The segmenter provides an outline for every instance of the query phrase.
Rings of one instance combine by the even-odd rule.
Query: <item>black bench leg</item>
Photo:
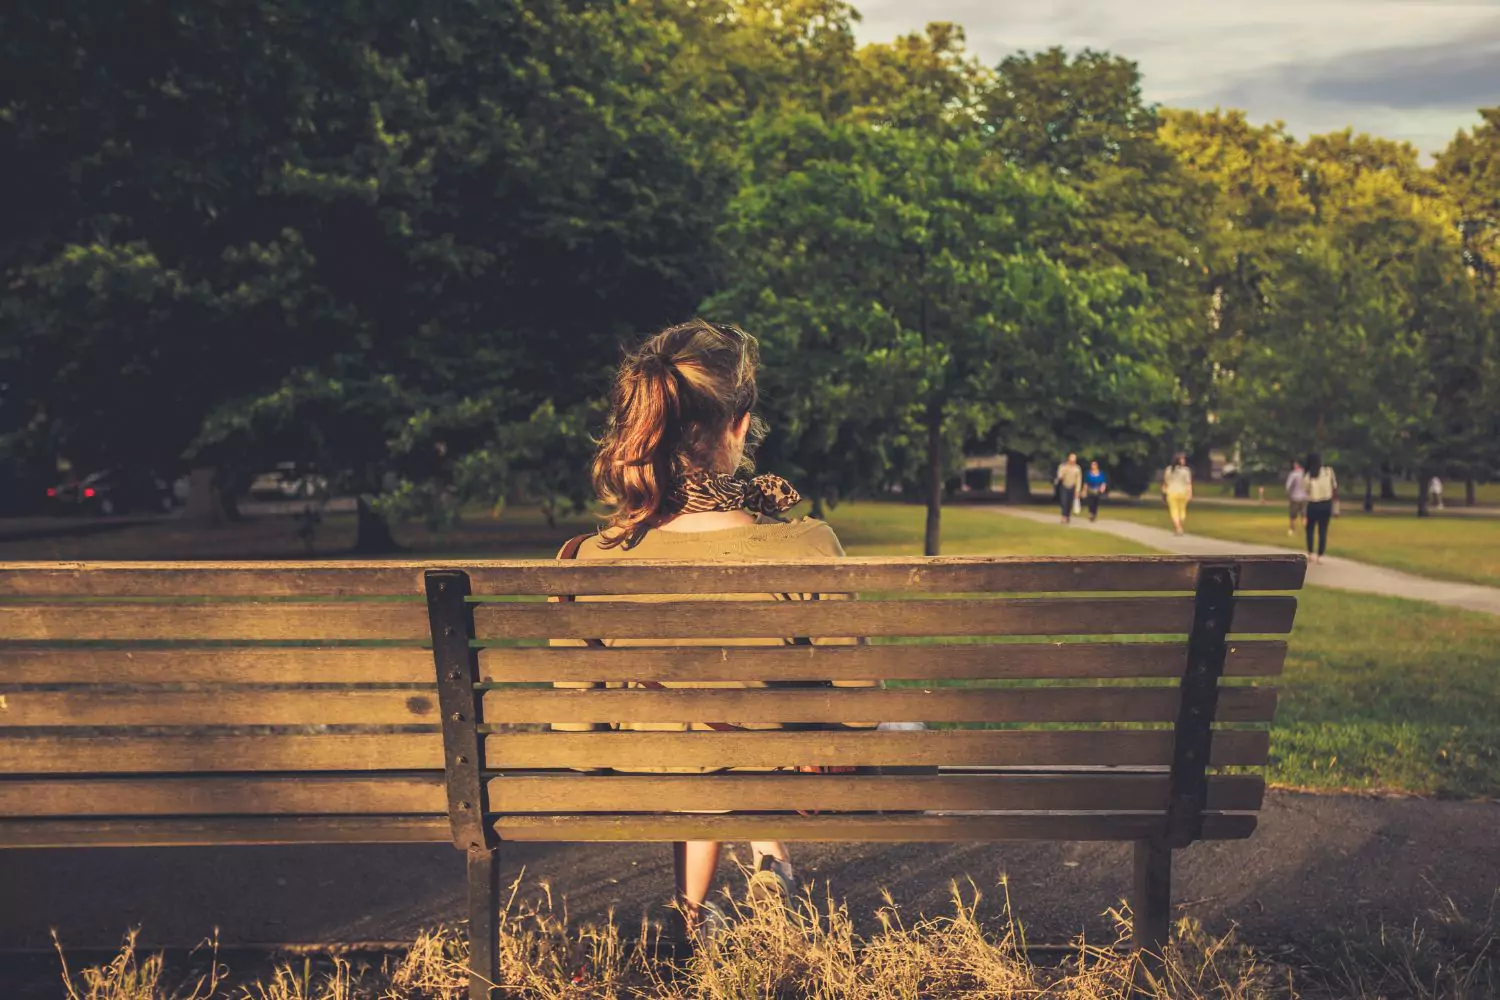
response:
[[[472,846],[467,853],[468,891],[468,934],[470,957],[469,1000],[490,1000],[491,990],[499,978],[498,930],[500,895],[498,850]]]
[[[1158,971],[1170,933],[1172,850],[1162,838],[1136,841],[1134,854],[1133,933],[1133,949],[1149,968]]]

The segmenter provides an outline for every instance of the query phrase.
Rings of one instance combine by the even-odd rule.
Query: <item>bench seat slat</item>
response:
[[[4,695],[0,710],[0,726],[28,727],[197,726],[395,725],[436,724],[440,721],[435,691],[391,691],[348,689],[288,690],[226,689],[208,692],[117,691],[75,688],[70,690],[16,692]]]
[[[938,636],[1186,634],[1191,628],[1194,603],[1192,597],[1124,597],[1120,598],[1024,598],[888,601],[677,601],[671,602],[485,603],[474,607],[476,634],[480,639],[614,638],[619,639],[700,638],[772,638],[792,636]],[[1236,600],[1233,629],[1242,633],[1289,633],[1296,603],[1291,597],[1250,597]]]
[[[487,691],[483,699],[485,723],[582,723],[628,720],[644,723],[707,721],[813,723],[835,720],[906,720],[942,723],[1023,722],[1036,723],[1175,722],[1182,697],[1178,688],[1019,688],[1003,690],[943,687],[926,689],[898,688],[884,690],[864,688],[778,689],[571,690],[519,689]],[[1275,689],[1239,687],[1221,690],[1215,715],[1217,721],[1239,723],[1270,721],[1275,716]]]
[[[1189,652],[1186,642],[1079,643],[999,643],[757,647],[749,646],[683,646],[596,648],[573,647],[494,647],[480,650],[480,677],[483,682],[584,682],[606,680],[651,680],[665,682],[737,681],[750,677],[766,680],[984,679],[1181,677]],[[1230,642],[1224,674],[1230,677],[1265,677],[1280,674],[1288,646],[1284,640],[1238,640]]]
[[[1097,841],[1133,841],[1161,833],[1161,816],[1105,813],[1094,815],[1040,815],[860,816],[856,815],[780,816],[694,816],[678,814],[619,816],[502,817],[493,824],[502,841],[531,842],[671,842],[696,839],[728,841],[765,840],[848,842],[958,842],[1028,840]],[[1205,814],[1202,839],[1243,839],[1252,833],[1257,822],[1255,814]]]
[[[752,811],[802,809],[845,810],[1052,810],[1163,811],[1169,799],[1169,778],[1164,774],[1032,774],[995,773],[916,776],[870,776],[789,774],[665,775],[505,775],[488,781],[489,807],[493,812],[511,814],[621,812],[640,811],[646,803],[678,803],[695,809]],[[1216,811],[1252,811],[1261,808],[1265,782],[1259,775],[1214,775],[1209,782],[1207,808]]]
[[[422,643],[430,640],[427,608],[414,602],[352,603],[219,603],[180,605],[143,603],[58,603],[0,604],[0,637],[24,641],[119,641],[210,640],[306,641],[393,640]]]
[[[893,591],[940,593],[1098,591],[1187,591],[1193,589],[1200,558],[1175,556],[1029,557],[948,557],[933,559],[870,557],[790,563],[763,562],[711,565],[654,561],[615,567],[586,562],[480,560],[451,566],[417,561],[210,562],[172,563],[0,563],[0,596],[52,597],[109,596],[319,597],[421,594],[424,570],[450,568],[469,571],[475,592],[499,596],[560,593],[597,594],[848,592]],[[1305,560],[1290,555],[1236,557],[1242,590],[1297,590],[1305,577]]]
[[[0,780],[0,817],[37,818],[72,816],[171,816],[239,815],[444,814],[447,808],[442,772],[412,774],[247,776],[74,777]]]
[[[179,772],[233,772],[439,770],[443,767],[443,749],[439,732],[422,733],[353,733],[246,735],[93,735],[85,736],[31,735],[0,738],[0,773],[13,775],[86,773],[109,774]]]
[[[299,648],[247,647],[146,649],[142,648],[51,647],[0,643],[0,677],[8,684],[112,683],[125,685],[171,683],[218,684],[434,684],[433,656],[428,650],[412,648]]]
[[[369,816],[351,817],[230,817],[199,819],[100,819],[0,820],[0,848],[109,847],[143,847],[324,844],[452,843],[448,816]]]
[[[804,765],[911,766],[1086,766],[1104,764],[1131,767],[1168,765],[1172,757],[1172,731],[953,730],[924,732],[793,732],[769,730],[754,732],[694,732],[508,733],[486,737],[486,764],[491,768],[578,768],[611,767],[623,770],[679,768],[770,768]],[[1209,763],[1218,766],[1265,764],[1269,750],[1268,734],[1265,730],[1216,731]]]

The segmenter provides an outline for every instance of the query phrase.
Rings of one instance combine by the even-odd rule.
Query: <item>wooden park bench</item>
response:
[[[1288,633],[1305,569],[1302,558],[1054,558],[855,559],[802,563],[672,564],[530,561],[437,566],[413,562],[0,564],[0,848],[451,841],[468,854],[472,997],[497,978],[498,853],[508,841],[674,841],[683,839],[899,842],[1041,840],[1133,841],[1135,946],[1158,952],[1169,936],[1171,851],[1201,839],[1246,838],[1254,828],[1265,784],[1250,768],[1266,764],[1275,690],[1247,683],[1279,674],[1286,651]],[[928,731],[547,731],[546,724],[616,720],[814,723],[836,720],[926,721]],[[774,682],[883,680],[885,687],[682,688],[671,684],[752,679]],[[701,646],[547,646],[547,639],[701,639]],[[725,638],[866,637],[864,644],[733,646]],[[859,601],[746,600],[732,594],[861,594]],[[807,774],[769,769],[794,765],[860,765],[860,773]],[[746,768],[738,774],[627,774],[662,767]],[[551,685],[656,680],[667,688]],[[684,594],[681,602],[630,602],[633,594]],[[652,811],[685,803],[720,815]],[[558,594],[588,598],[573,603],[536,600]]]

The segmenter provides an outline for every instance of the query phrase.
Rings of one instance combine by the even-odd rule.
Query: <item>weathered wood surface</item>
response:
[[[444,756],[439,732],[424,733],[228,735],[90,736],[29,735],[0,737],[0,774],[107,774],[169,772],[368,771],[442,769]]]
[[[904,720],[937,723],[1034,723],[1175,722],[1182,700],[1177,688],[1039,688],[985,689],[942,687],[934,688],[723,689],[625,690],[547,689],[490,690],[484,695],[484,723],[575,723],[621,721],[648,723],[710,721],[757,723],[808,723],[857,720]],[[1240,723],[1271,721],[1277,700],[1274,689],[1241,687],[1221,690],[1215,717],[1218,721]]]
[[[916,766],[1164,766],[1171,762],[1173,735],[1171,731],[956,730],[921,732],[796,732],[771,730],[754,732],[694,732],[514,733],[489,736],[486,741],[486,762],[491,769],[612,767],[623,770],[678,768],[775,767],[801,765]],[[1214,734],[1210,763],[1217,766],[1264,764],[1268,753],[1268,732],[1257,730],[1231,730]]]
[[[432,691],[334,689],[314,690],[266,690],[231,688],[201,692],[159,691],[118,691],[74,688],[67,690],[13,692],[0,697],[0,727],[102,727],[123,726],[184,727],[338,725],[434,725],[439,723],[437,695]]]
[[[1231,563],[1238,567],[1240,590],[1296,590],[1303,584],[1306,562],[1301,556],[1241,556],[1232,560],[1177,556],[1043,557],[948,557],[933,559],[866,557],[800,562],[700,563],[657,561],[611,566],[599,563],[544,560],[445,562],[404,561],[0,563],[0,597],[212,596],[217,597],[332,597],[423,594],[422,577],[426,569],[468,571],[477,593],[499,596],[565,594],[605,595],[691,593],[848,593],[873,592],[962,593],[1030,593],[1081,591],[1192,591],[1199,565]]]
[[[489,807],[493,812],[511,814],[638,812],[654,804],[671,803],[685,809],[759,811],[802,809],[841,810],[1070,811],[1164,811],[1170,795],[1167,774],[1087,773],[1033,775],[1001,772],[990,774],[944,774],[929,776],[895,776],[796,774],[635,775],[629,776],[560,774],[500,776],[488,782]],[[1221,775],[1210,779],[1208,808],[1213,811],[1254,811],[1261,807],[1265,784],[1259,775]]]
[[[445,815],[447,807],[442,772],[421,773],[272,776],[252,776],[66,777],[0,780],[0,817],[196,816],[301,814],[306,815],[394,814]]]
[[[79,647],[32,647],[0,643],[0,677],[10,684],[76,684],[105,683],[126,685],[163,684],[434,684],[434,670],[431,651],[417,648],[300,648],[241,647],[156,649]]]
[[[23,641],[79,641],[245,640],[274,641],[398,640],[420,643],[430,639],[426,606],[410,603],[220,603],[181,605],[141,603],[73,603],[0,604],[0,638]]]
[[[119,846],[142,847],[324,844],[451,843],[448,819],[443,815],[432,817],[409,816],[309,817],[237,817],[218,819],[186,819],[56,820],[0,820],[0,848],[112,847]]]
[[[1188,648],[1185,642],[1057,642],[1048,643],[996,643],[754,647],[750,646],[594,647],[493,647],[479,651],[480,675],[484,682],[575,682],[637,680],[684,682],[815,680],[853,680],[1159,678],[1180,678],[1187,663]],[[1283,640],[1239,640],[1229,643],[1225,677],[1268,677],[1280,674],[1288,648]]]
[[[502,841],[533,842],[671,842],[696,839],[728,841],[761,840],[856,842],[957,842],[1021,840],[1132,841],[1153,835],[1162,828],[1160,816],[1108,813],[1099,815],[899,816],[820,815],[816,816],[695,816],[678,814],[621,816],[501,817],[494,825]],[[1257,821],[1254,814],[1205,815],[1203,839],[1241,839],[1252,834]]]
[[[490,603],[475,605],[475,633],[481,638],[613,638],[618,639],[939,636],[1186,634],[1191,626],[1194,603],[1192,597],[1124,597],[1120,598],[1018,598],[893,601],[691,601],[669,602]],[[1285,633],[1291,630],[1296,601],[1289,597],[1252,597],[1236,600],[1232,629],[1241,633]]]

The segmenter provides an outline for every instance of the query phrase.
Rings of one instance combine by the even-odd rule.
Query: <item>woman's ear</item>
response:
[[[748,411],[732,426],[732,432],[738,444],[743,445],[749,433],[752,423],[752,416]]]

